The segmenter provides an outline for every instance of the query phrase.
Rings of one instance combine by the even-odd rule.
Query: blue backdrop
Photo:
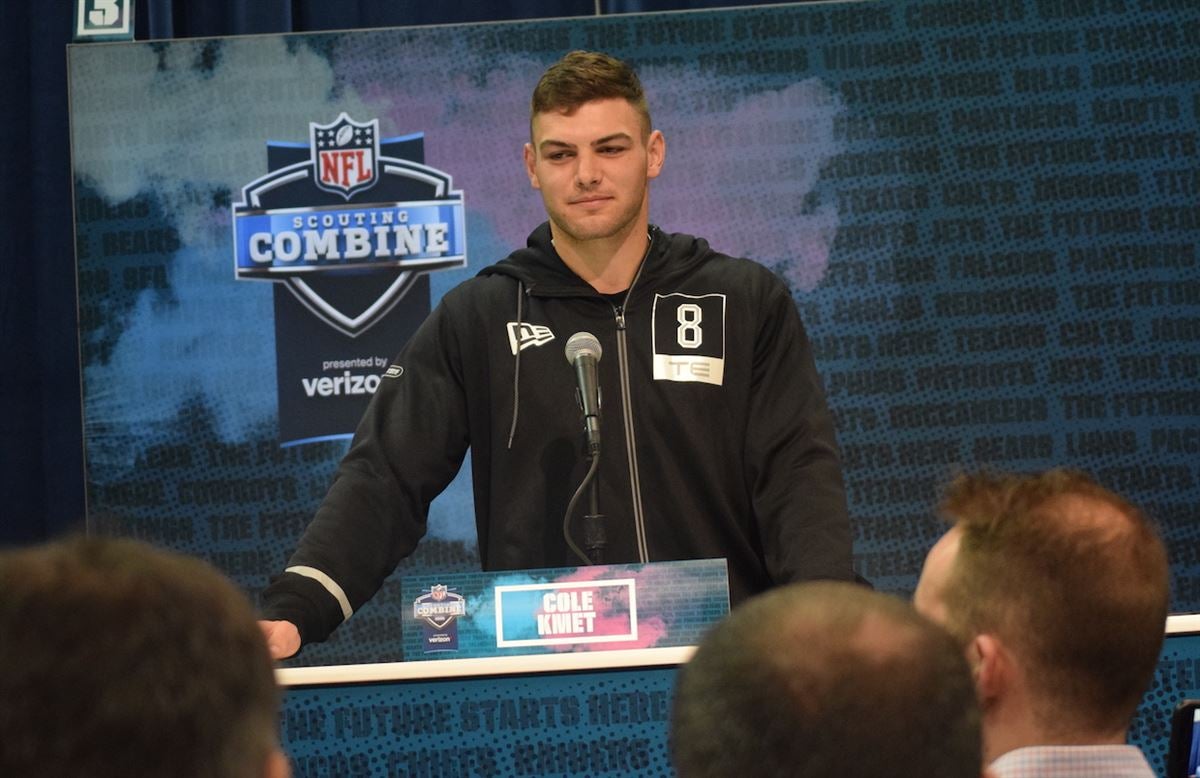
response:
[[[599,45],[640,64],[671,144],[667,175],[656,184],[654,219],[670,229],[699,231],[724,250],[756,256],[790,281],[811,331],[845,451],[859,571],[886,591],[907,592],[938,527],[928,512],[938,483],[957,467],[985,463],[1028,470],[1066,461],[1082,466],[1150,508],[1172,547],[1174,608],[1196,611],[1199,416],[1198,155],[1200,12],[1189,2],[1081,4],[1020,0],[967,14],[965,5],[908,2],[749,10],[726,16],[638,17],[565,22],[569,45]],[[159,198],[105,179],[103,161],[72,182],[68,161],[66,44],[69,10],[8,6],[1,55],[12,109],[3,125],[0,314],[0,540],[25,543],[83,523],[83,428],[89,437],[89,477],[94,517],[131,522],[124,530],[208,556],[253,592],[278,565],[317,500],[343,446],[337,442],[281,451],[274,446],[273,386],[235,395],[203,385],[181,398],[123,373],[114,359],[150,345],[169,375],[181,354],[145,335],[166,336],[194,326],[192,283],[233,284],[231,262],[209,271],[188,239],[206,226],[176,208],[187,201],[227,214],[218,186]],[[409,131],[394,60],[358,52],[362,41],[455,42],[456,32],[315,35],[302,47],[264,47],[332,77],[320,104],[369,106],[395,135]],[[426,6],[362,3],[334,18],[320,7],[262,4],[178,16],[164,3],[139,7],[139,37],[177,37],[479,20],[429,18]],[[113,84],[89,64],[150,50],[162,65],[152,76],[167,101],[213,98],[205,89],[244,43],[180,42],[152,47],[116,47],[79,58],[77,102],[101,107]],[[105,256],[104,234],[171,229],[149,253],[123,252],[115,238],[110,287],[81,287],[88,412],[81,415],[71,183],[77,201],[105,206],[82,227],[92,262]],[[374,658],[394,627],[389,612],[404,605],[395,586],[347,626],[341,642],[305,661]],[[545,49],[498,63],[470,50],[462,68],[481,80],[503,76],[517,107],[493,116],[520,119],[531,75],[563,49],[553,32]],[[1162,710],[1193,683],[1193,659],[1168,654],[1135,731],[1140,743],[1161,735]],[[470,565],[471,539],[448,520],[415,565]],[[486,264],[520,237],[495,216],[476,219],[469,242]],[[440,162],[468,192],[521,177],[515,166]],[[224,503],[196,483],[244,480],[247,469],[282,492]],[[234,136],[264,153],[267,140],[304,141],[307,116]],[[492,17],[591,15],[594,7],[564,4],[543,12],[507,5]],[[160,495],[123,471],[140,461],[170,475]],[[513,229],[531,226],[537,202],[515,194]],[[266,169],[262,158],[223,186],[228,195]],[[261,294],[237,290],[237,305],[272,316]],[[184,482],[210,500],[174,509]],[[449,123],[430,129],[428,153],[441,154]],[[452,494],[439,508],[445,517],[463,516],[468,506]],[[433,300],[456,278],[449,273],[430,282]],[[134,402],[105,392],[114,386],[134,387]],[[534,37],[559,22],[513,28]],[[195,460],[171,458],[200,440]],[[243,359],[271,353],[253,340]],[[1082,4],[1102,11],[1075,16]]]
[[[1200,9],[1167,3],[1146,11],[1117,3],[1097,14],[1077,5],[1015,0],[992,7],[909,2],[779,6],[511,23],[76,47],[69,51],[89,514],[93,527],[142,537],[207,557],[253,593],[278,571],[325,490],[346,442],[334,439],[281,448],[279,443],[318,436],[287,432],[301,415],[324,421],[327,404],[346,399],[333,380],[368,379],[399,349],[404,334],[344,336],[314,318],[315,297],[234,277],[233,222],[260,208],[286,208],[283,224],[375,207],[374,189],[350,199],[307,185],[315,129],[351,119],[379,143],[387,172],[417,163],[465,202],[465,264],[429,272],[387,315],[416,320],[450,288],[519,246],[544,211],[519,168],[530,85],[565,49],[604,48],[637,64],[669,151],[663,174],[652,184],[651,219],[668,230],[705,235],[719,250],[760,260],[788,281],[808,327],[842,445],[858,572],[886,592],[910,593],[927,549],[942,530],[931,511],[940,484],[961,468],[1038,469],[1069,462],[1144,505],[1160,523],[1172,552],[1174,609],[1195,611],[1200,391],[1196,93]],[[402,570],[462,570],[477,564],[467,470],[432,507],[429,535]],[[304,653],[306,663],[394,657],[394,583],[327,645]],[[310,395],[314,406],[286,408],[287,391]],[[284,179],[300,188],[275,202],[256,200],[283,190]],[[345,299],[344,290],[328,289],[321,300]]]

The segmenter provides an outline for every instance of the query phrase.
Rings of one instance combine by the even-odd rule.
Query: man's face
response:
[[[586,102],[570,114],[554,111],[537,114],[532,121],[532,140],[524,149],[525,166],[532,186],[540,191],[557,240],[561,238],[578,243],[617,236],[643,225],[648,217],[648,180],[657,176],[661,169],[665,148],[661,133],[654,130],[645,141],[641,116],[626,99],[613,98]]]
[[[937,624],[947,626],[948,618],[945,600],[946,588],[954,562],[957,556],[961,539],[961,530],[957,527],[952,527],[935,544],[928,553],[913,598],[913,604],[916,610]]]

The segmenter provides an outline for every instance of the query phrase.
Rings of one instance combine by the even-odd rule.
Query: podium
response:
[[[709,596],[724,584],[724,561],[677,563],[486,574],[403,581],[404,590],[414,592],[405,617],[405,645],[419,646],[424,634],[417,614],[445,616],[444,608],[418,609],[417,600],[438,586],[464,598],[457,651],[419,649],[404,662],[281,669],[276,672],[286,690],[281,725],[284,748],[295,764],[297,778],[339,778],[343,776],[456,776],[609,775],[672,776],[668,750],[670,707],[677,667],[689,659],[705,628],[726,613],[727,607]],[[496,635],[508,642],[528,640],[537,629],[537,613],[519,614],[505,592],[535,592],[535,599],[545,600],[545,583],[579,583],[599,574],[603,582],[633,579],[639,639],[553,643],[562,633],[537,644],[499,646]],[[1144,696],[1130,731],[1130,742],[1142,748],[1156,768],[1164,763],[1170,710],[1182,697],[1200,697],[1200,615],[1169,616],[1165,643],[1154,683]],[[673,581],[684,593],[666,598],[673,611],[655,612]],[[500,615],[512,620],[497,627],[496,586],[535,588],[501,590]],[[652,645],[618,648],[645,640],[660,623],[667,626]],[[585,617],[570,616],[571,637],[588,637],[573,626]],[[480,642],[491,618],[492,645]],[[586,603],[579,595],[563,604]]]
[[[667,744],[673,683],[677,666],[687,661],[705,630],[729,611],[725,560],[692,561],[411,577],[403,580],[405,662],[284,669],[277,673],[286,690],[281,725],[284,747],[300,776],[369,776],[672,775]]]

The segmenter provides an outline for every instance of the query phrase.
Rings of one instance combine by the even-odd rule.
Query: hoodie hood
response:
[[[497,275],[515,278],[530,296],[591,296],[596,294],[593,288],[570,270],[556,252],[552,242],[549,222],[544,222],[528,236],[526,247],[515,251],[503,260],[483,268],[478,274],[482,277]],[[690,273],[693,267],[711,257],[714,253],[704,239],[687,235],[666,233],[654,225],[649,225],[651,244],[635,285]]]

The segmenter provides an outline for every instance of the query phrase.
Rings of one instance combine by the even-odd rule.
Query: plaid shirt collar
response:
[[[1096,745],[1092,746],[1039,746],[1020,748],[1006,753],[994,761],[990,767],[996,778],[1156,778],[1155,774],[1142,753],[1137,747],[1126,745]]]

